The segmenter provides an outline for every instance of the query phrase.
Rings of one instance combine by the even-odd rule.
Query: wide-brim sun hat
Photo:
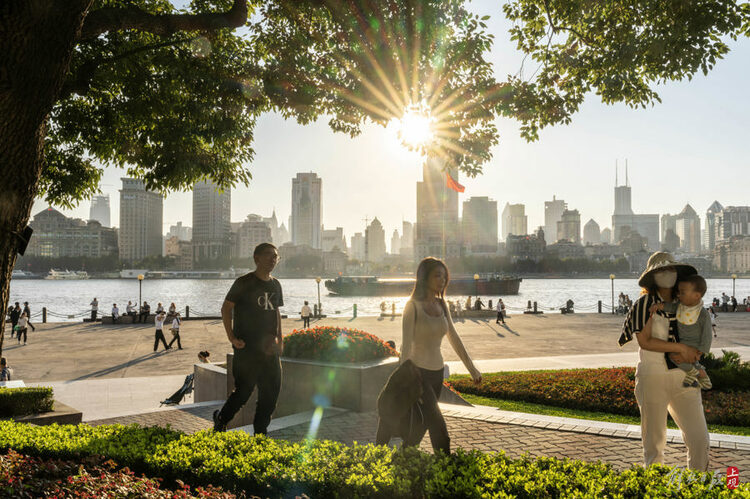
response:
[[[697,270],[691,265],[682,262],[676,261],[670,253],[666,252],[655,252],[649,257],[646,268],[638,280],[638,286],[645,288],[650,288],[654,284],[653,279],[655,273],[659,271],[672,267],[677,271],[678,276],[678,280],[687,276],[697,274]]]

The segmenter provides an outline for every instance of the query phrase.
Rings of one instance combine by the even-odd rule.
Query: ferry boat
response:
[[[341,276],[335,279],[325,281],[325,285],[331,295],[344,296],[409,296],[415,284],[415,278],[382,278],[375,276]],[[514,295],[518,294],[522,278],[493,275],[481,275],[476,278],[472,276],[459,276],[451,279],[446,290],[446,294],[451,296],[466,295],[478,296],[497,295]]]
[[[89,277],[86,271],[72,271],[66,270],[62,271],[54,269],[51,269],[45,279],[50,280],[77,280],[88,279]]]
[[[36,277],[32,272],[21,270],[13,270],[11,276],[12,280],[23,279],[31,279],[35,277]]]

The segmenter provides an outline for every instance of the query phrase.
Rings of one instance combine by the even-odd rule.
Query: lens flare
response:
[[[430,112],[429,107],[425,101],[422,101],[418,104],[411,104],[407,106],[401,118],[393,118],[389,126],[394,128],[401,143],[411,150],[424,150],[434,139],[435,133],[434,129],[435,121]]]

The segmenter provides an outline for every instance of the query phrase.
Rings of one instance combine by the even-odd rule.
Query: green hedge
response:
[[[23,387],[21,388],[0,388],[0,417],[17,417],[30,414],[48,412],[53,410],[53,389],[49,387]]]
[[[242,432],[216,433],[205,431],[187,435],[169,429],[114,425],[93,427],[87,425],[38,427],[7,421],[0,421],[0,452],[14,451],[43,458],[78,459],[97,454],[113,459],[120,465],[171,481],[182,480],[193,485],[213,484],[228,490],[264,497],[291,497],[306,494],[311,497],[371,497],[394,498],[426,497],[447,498],[484,497],[531,497],[535,498],[576,497],[679,497],[692,498],[731,497],[750,497],[750,485],[744,483],[735,491],[729,491],[721,478],[710,474],[675,470],[661,466],[633,467],[623,472],[615,472],[609,465],[551,458],[527,459],[510,459],[503,453],[457,452],[451,456],[426,454],[416,449],[396,450],[386,446],[360,445],[347,446],[331,441],[311,441],[296,443],[262,437],[251,437]]]
[[[378,337],[357,329],[326,326],[317,327],[293,331],[284,337],[284,357],[347,363],[381,359],[393,356],[399,356],[397,352]]]

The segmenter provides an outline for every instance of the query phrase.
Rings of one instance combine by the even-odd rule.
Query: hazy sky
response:
[[[666,85],[658,89],[663,102],[646,110],[632,110],[623,105],[606,106],[592,94],[570,125],[544,129],[538,142],[528,143],[519,137],[517,122],[499,118],[500,142],[480,177],[458,179],[467,189],[459,198],[460,203],[472,196],[489,196],[498,201],[499,212],[506,203],[525,203],[530,231],[543,223],[544,201],[552,199],[553,194],[581,212],[582,226],[592,217],[602,228],[611,226],[615,160],[619,160],[622,183],[627,158],[635,213],[677,213],[689,202],[702,217],[714,199],[725,205],[750,205],[750,161],[748,155],[750,104],[747,93],[750,70],[750,39],[730,43],[732,50],[706,77],[699,75],[693,81]],[[389,131],[370,125],[358,139],[331,132],[324,119],[305,127],[271,114],[260,118],[255,134],[256,157],[251,167],[253,179],[249,185],[232,191],[232,221],[241,221],[249,212],[268,216],[275,207],[278,219],[287,223],[291,210],[291,180],[298,171],[315,171],[322,179],[322,223],[328,228],[343,227],[347,237],[364,230],[364,219],[377,216],[384,225],[388,247],[393,229],[401,227],[401,220],[416,220],[416,183],[421,177],[421,159],[401,148]],[[509,39],[500,1],[475,1],[469,5],[475,13],[492,15],[488,28],[497,36],[491,56],[499,81],[519,70],[521,59]],[[164,233],[177,221],[192,225],[192,197],[190,192],[169,194],[164,203]],[[123,170],[106,169],[101,190],[110,195],[112,224],[119,225],[119,191]],[[88,219],[90,202],[83,202],[75,210],[62,210],[72,216]],[[48,206],[41,200],[34,204],[32,215]],[[536,68],[527,64],[527,75]]]

